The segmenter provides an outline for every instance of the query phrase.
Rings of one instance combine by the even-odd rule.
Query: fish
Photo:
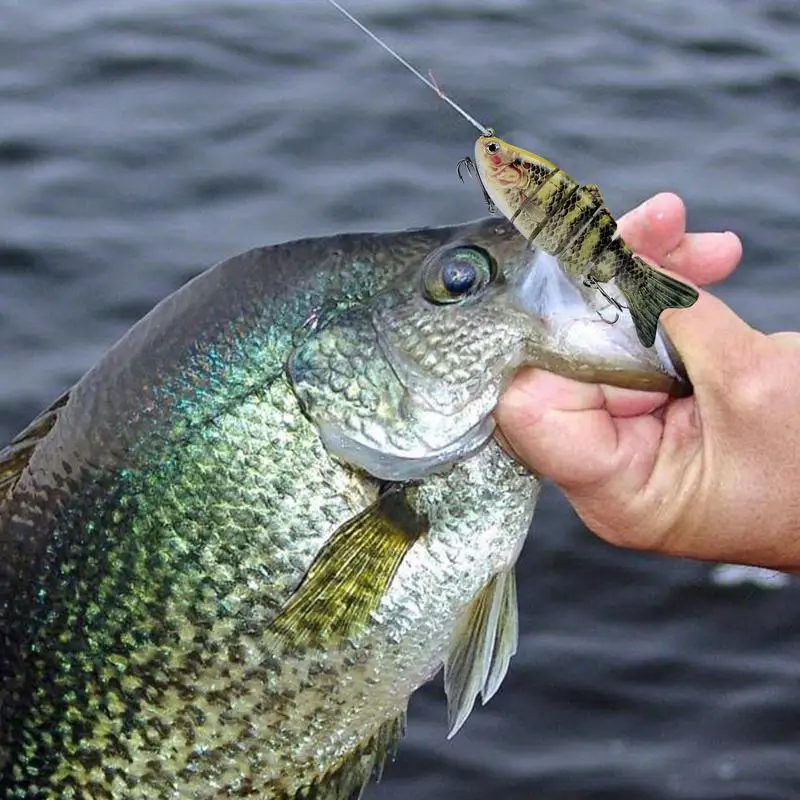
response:
[[[534,247],[507,221],[490,218],[453,226],[311,238],[248,250],[204,271],[157,304],[90,369],[0,451],[0,797],[13,798],[263,798],[345,800],[382,774],[404,735],[409,696],[443,669],[450,737],[464,724],[479,696],[484,704],[498,691],[518,645],[518,618],[514,567],[532,519],[541,482],[498,445],[491,412],[521,365],[534,365],[582,380],[686,395],[692,387],[661,335],[655,348],[643,349],[626,317],[611,326],[597,316],[598,295],[566,276],[556,260]]]
[[[430,80],[335,0],[326,0],[337,10],[435,93],[481,133],[474,145],[474,161],[468,156],[458,163],[459,178],[463,165],[470,173],[475,166],[490,211],[498,210],[534,245],[557,257],[567,272],[584,278],[621,312],[623,304],[601,285],[613,280],[623,294],[640,340],[646,348],[654,345],[661,313],[668,308],[689,308],[700,296],[695,288],[655,269],[632,251],[619,234],[616,221],[605,204],[600,187],[595,184],[580,184],[551,161],[505,141],[452,100],[441,88],[430,73]]]
[[[631,250],[619,233],[616,221],[604,202],[600,187],[595,184],[581,184],[549,160],[511,144],[493,135],[480,134],[474,146],[475,166],[487,198],[529,241],[558,258],[564,269],[572,275],[581,276],[591,285],[615,281],[626,300],[640,340],[645,347],[653,346],[661,313],[668,308],[689,308],[696,302],[699,295],[695,288],[655,269]]]

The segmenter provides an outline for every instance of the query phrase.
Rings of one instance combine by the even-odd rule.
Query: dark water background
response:
[[[197,271],[245,248],[308,235],[458,222],[484,213],[478,188],[459,184],[454,164],[472,149],[473,130],[324,3],[256,0],[0,0],[0,435],[5,440],[75,379],[138,317]],[[734,800],[800,797],[800,591],[794,582],[777,590],[717,583],[707,565],[618,552],[590,537],[553,490],[543,500],[520,564],[521,646],[501,693],[447,743],[443,697],[436,683],[412,699],[408,738],[371,798],[437,800],[484,798],[672,798]],[[380,0],[353,0],[352,8],[501,135],[554,159],[581,180],[600,183],[610,208],[619,213],[658,190],[675,190],[687,200],[691,229],[734,229],[745,241],[744,265],[719,293],[752,323],[766,330],[798,328],[800,220],[800,7],[796,0],[584,0]]]

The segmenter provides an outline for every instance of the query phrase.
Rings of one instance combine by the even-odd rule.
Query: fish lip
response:
[[[693,395],[694,387],[682,357],[663,326],[659,324],[654,345],[658,352],[661,359],[671,368],[670,373],[675,377],[674,390],[670,392],[676,397],[688,397]]]

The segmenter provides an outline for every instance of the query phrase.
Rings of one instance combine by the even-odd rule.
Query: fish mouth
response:
[[[602,292],[595,286],[588,286],[580,279],[574,279],[563,269],[557,258],[540,250],[530,250],[513,279],[511,299],[516,307],[530,316],[541,327],[540,336],[544,336],[545,346],[537,348],[532,362],[564,376],[638,389],[668,392],[674,396],[689,396],[692,392],[692,386],[681,357],[661,325],[653,347],[647,348],[641,345],[623,295],[612,281],[602,284]]]
[[[498,313],[503,308],[518,321],[519,340],[507,350],[497,353],[478,383],[462,385],[438,380],[389,341],[378,317],[370,319],[377,349],[395,381],[408,397],[402,408],[413,415],[419,443],[414,452],[388,451],[333,429],[322,432],[328,446],[341,456],[383,479],[405,480],[423,477],[477,452],[491,438],[495,427],[493,411],[500,396],[520,366],[528,364],[574,379],[683,396],[691,394],[691,386],[682,363],[665,332],[660,330],[654,348],[643,348],[627,309],[620,309],[614,321],[605,316],[614,305],[595,289],[571,278],[555,258],[539,250],[525,247],[498,294],[505,297],[495,309]],[[613,284],[602,284],[608,295],[621,305],[625,300]]]

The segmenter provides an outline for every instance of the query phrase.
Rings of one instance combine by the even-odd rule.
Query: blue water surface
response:
[[[90,366],[112,342],[159,299],[213,262],[255,245],[347,230],[377,230],[459,222],[484,213],[478,185],[457,181],[455,162],[471,151],[475,131],[321,0],[6,0],[0,6],[0,435],[4,441]],[[434,800],[485,798],[703,800],[781,800],[800,796],[800,590],[794,580],[778,588],[713,582],[709,565],[621,552],[593,539],[553,489],[545,493],[519,567],[522,637],[518,654],[501,692],[448,743],[441,686],[434,682],[412,699],[408,737],[371,798]],[[795,0],[533,0],[353,0],[351,7],[479,118],[518,144],[545,154],[581,180],[601,184],[608,206],[618,214],[657,191],[674,190],[687,200],[690,229],[736,230],[746,245],[742,268],[717,292],[751,323],[767,331],[798,327],[800,218],[800,7]]]

